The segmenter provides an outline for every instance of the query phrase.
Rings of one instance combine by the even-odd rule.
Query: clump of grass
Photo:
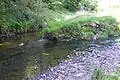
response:
[[[102,80],[104,75],[104,74],[103,70],[99,69],[95,69],[92,76],[92,80]]]
[[[120,80],[117,76],[110,75],[106,75],[104,72],[104,70],[100,69],[95,69],[93,73],[92,78],[91,80]]]
[[[49,25],[47,28],[43,29],[40,33],[40,35],[42,35],[47,32],[50,32],[54,34],[58,37],[64,37],[68,38],[75,37],[86,39],[88,39],[92,38],[95,34],[96,31],[97,33],[96,28],[97,27],[93,27],[88,24],[93,23],[98,23],[100,25],[99,28],[101,32],[101,36],[100,37],[102,38],[110,36],[115,36],[119,35],[119,31],[116,20],[114,20],[116,19],[110,16],[98,17],[94,16],[90,16],[84,15],[85,16],[81,16],[70,19],[69,20],[65,20],[58,22],[57,21],[50,24]]]

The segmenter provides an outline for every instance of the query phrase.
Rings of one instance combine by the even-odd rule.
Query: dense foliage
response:
[[[110,16],[110,18],[106,18],[102,17],[101,18],[93,16],[79,16],[78,18],[74,18],[69,20],[64,20],[63,17],[64,15],[69,14],[70,14],[79,10],[93,11],[94,10],[95,12],[97,5],[97,0],[18,0],[1,0],[0,3],[0,33],[5,33],[10,34],[10,32],[30,32],[37,31],[42,29],[44,30],[40,31],[40,35],[45,33],[48,32],[53,32],[55,35],[62,36],[64,35],[64,37],[70,38],[70,36],[75,36],[75,37],[79,35],[79,37],[84,38],[90,38],[94,35],[96,27],[89,27],[89,24],[90,23],[98,22],[99,25],[102,25],[102,32],[101,30],[102,37],[106,37],[110,35],[114,36],[115,35],[119,35],[118,32],[119,32],[117,26],[116,21],[113,17],[112,20]],[[56,19],[59,19],[63,21],[56,21]],[[84,26],[84,24],[88,24],[88,25]],[[64,33],[60,35],[59,34],[59,33]],[[113,21],[110,23],[108,22]],[[48,28],[43,28],[46,27]],[[116,32],[114,31],[117,30]],[[68,32],[67,34],[65,33]],[[104,29],[103,27],[104,25]]]
[[[61,18],[62,16],[61,14],[68,12],[71,13],[68,11],[76,11],[82,9],[92,11],[90,10],[94,10],[97,5],[92,0],[92,2],[88,0],[1,0],[0,3],[0,26],[2,29],[2,33],[5,33],[6,31],[6,29],[10,31],[14,29],[16,29],[13,31],[23,31],[21,32],[26,31],[29,29],[33,29],[38,30],[40,26],[41,26],[45,25],[42,23],[47,22],[49,24],[50,22],[55,20],[55,18]]]
[[[82,10],[91,11],[96,9],[97,5],[96,3],[98,2],[95,0],[45,0],[42,2],[49,3],[49,5],[48,3],[49,9],[56,10],[60,9],[59,10],[62,8],[66,9],[73,12],[75,11]]]

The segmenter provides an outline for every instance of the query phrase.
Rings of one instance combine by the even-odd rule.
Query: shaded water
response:
[[[89,41],[72,41],[66,42],[68,41],[60,42],[56,43],[58,44],[54,44],[50,42],[46,41],[38,41],[36,37],[36,34],[25,34],[20,37],[21,38],[13,39],[9,39],[4,42],[0,45],[0,76],[1,80],[22,80],[22,79],[27,77],[31,77],[35,75],[40,72],[42,73],[42,72],[46,71],[49,67],[56,66],[60,62],[65,59],[67,59],[67,56],[73,54],[73,50],[77,48],[78,46],[82,51],[82,49],[87,48],[90,43]],[[20,45],[21,43],[25,44],[21,46]]]

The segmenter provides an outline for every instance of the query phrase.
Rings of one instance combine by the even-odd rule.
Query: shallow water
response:
[[[49,68],[57,65],[63,60],[68,58],[68,55],[73,55],[74,52],[73,51],[74,49],[79,48],[82,50],[83,50],[89,46],[90,42],[88,41],[65,41],[59,42],[56,44],[53,43],[48,41],[38,41],[36,35],[37,34],[25,34],[17,38],[13,38],[5,40],[0,46],[0,76],[1,80],[22,80],[22,79],[27,77],[31,77],[39,73],[43,73],[45,71]]]
[[[62,61],[70,58],[69,57],[68,55],[72,55],[76,52],[73,51],[78,48],[80,49],[77,49],[81,51],[87,49],[92,46],[93,47],[99,47],[107,45],[110,43],[110,44],[114,42],[112,38],[105,40],[97,41],[96,44],[92,44],[92,41],[84,41],[86,40],[80,41],[81,40],[75,41],[76,40],[70,41],[65,41],[59,42],[56,44],[53,43],[45,40],[40,40],[42,41],[37,40],[37,37],[35,33],[31,33],[33,34],[25,34],[18,37],[20,38],[11,38],[4,40],[4,41],[0,46],[0,76],[1,80],[23,80],[23,79],[27,80],[27,78],[32,77],[39,73],[43,73],[48,69],[51,67],[56,66]],[[99,41],[99,45],[98,43]]]
[[[119,75],[120,73],[115,73],[117,72],[115,71],[120,72],[120,44],[115,44],[117,43],[113,44],[109,46],[99,47],[100,48],[96,47],[91,47],[88,49],[81,52],[82,51],[76,51],[74,56],[71,56],[69,60],[65,60],[60,63],[60,64],[56,66],[51,68],[47,71],[45,73],[36,75],[36,77],[32,79],[35,80],[93,80],[94,77],[94,80],[118,80],[120,80],[116,78],[120,76]],[[106,75],[114,75],[114,78],[109,79],[104,79],[103,75],[104,76]],[[94,70],[98,70],[102,71],[103,70],[104,72],[99,74],[99,72],[93,74]],[[103,78],[101,79],[100,79],[101,75]],[[110,78],[110,76],[108,77]]]

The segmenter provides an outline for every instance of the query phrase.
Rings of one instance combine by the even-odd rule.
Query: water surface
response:
[[[48,69],[49,68],[58,65],[62,60],[67,59],[68,54],[69,55],[73,55],[74,54],[73,50],[76,50],[74,49],[79,48],[81,50],[88,49],[86,48],[90,47],[91,41],[84,41],[86,40],[80,41],[65,41],[59,42],[56,44],[53,43],[48,41],[38,41],[35,33],[33,34],[26,34],[22,35],[18,38],[14,38],[5,40],[0,46],[0,76],[1,80],[22,80],[24,78],[28,77],[32,77],[37,74],[40,73],[42,73]],[[107,45],[104,43],[111,42],[111,41],[107,40],[109,41],[99,43],[104,45]],[[21,45],[22,44],[24,45]]]

